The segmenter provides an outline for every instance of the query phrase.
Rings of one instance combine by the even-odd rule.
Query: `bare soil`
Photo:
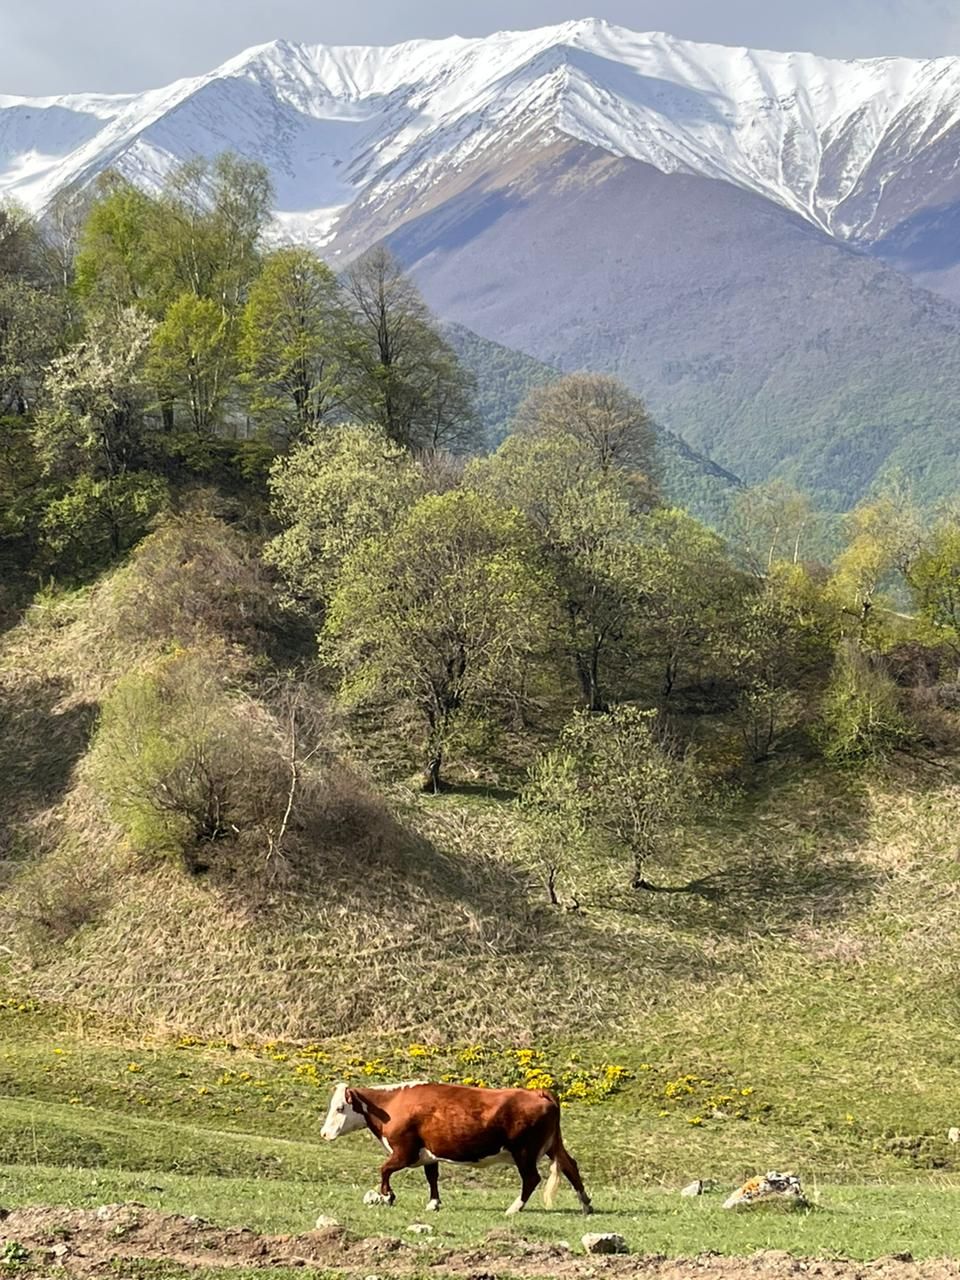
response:
[[[867,1262],[797,1258],[780,1251],[765,1251],[746,1259],[704,1254],[695,1257],[670,1259],[655,1255],[620,1257],[587,1256],[563,1245],[527,1241],[504,1229],[491,1231],[483,1245],[454,1249],[424,1236],[412,1243],[395,1237],[356,1238],[338,1226],[299,1235],[264,1235],[245,1228],[219,1228],[201,1219],[152,1210],[133,1202],[80,1210],[45,1206],[0,1211],[0,1253],[13,1242],[29,1251],[30,1274],[66,1277],[117,1273],[117,1263],[143,1259],[207,1268],[306,1266],[388,1278],[433,1271],[465,1280],[492,1280],[496,1277],[516,1277],[520,1280],[586,1280],[599,1274],[612,1277],[642,1276],[652,1280],[779,1280],[802,1275],[828,1280],[960,1280],[960,1262],[952,1260],[915,1261],[907,1254]]]

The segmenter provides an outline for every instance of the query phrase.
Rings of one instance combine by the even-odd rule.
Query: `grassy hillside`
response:
[[[545,385],[561,375],[559,371],[525,354],[484,338],[462,325],[448,323],[443,331],[462,364],[477,378],[477,411],[490,447],[496,447],[509,432],[512,419],[519,404],[531,390]],[[679,435],[659,425],[657,431],[662,488],[668,500],[688,510],[706,522],[716,524],[722,521],[731,497],[742,484],[737,477],[710,459],[696,452]]]
[[[330,1076],[369,1068],[371,1078],[396,1076],[412,1044],[437,1050],[434,1069],[495,1080],[509,1047],[542,1049],[551,1074],[616,1065],[628,1071],[621,1090],[598,1104],[619,1119],[590,1159],[601,1178],[723,1176],[787,1163],[823,1178],[906,1177],[957,1163],[943,1136],[957,1118],[960,1060],[956,1045],[960,894],[954,831],[960,794],[960,754],[945,726],[938,759],[904,755],[872,773],[844,771],[792,749],[748,775],[745,787],[687,829],[674,861],[654,869],[660,892],[631,892],[623,866],[588,853],[561,878],[561,908],[551,908],[535,870],[520,861],[514,793],[538,732],[536,724],[478,766],[451,760],[451,790],[428,798],[402,783],[413,764],[376,722],[330,720],[317,804],[302,817],[297,841],[281,864],[238,849],[191,876],[176,860],[132,854],[94,785],[90,738],[99,707],[122,673],[152,650],[168,651],[169,606],[153,617],[142,592],[158,582],[154,543],[128,565],[88,590],[37,603],[4,639],[0,663],[4,865],[2,921],[6,1092],[42,1103],[192,1119],[201,1126],[294,1137],[304,1105],[315,1113]],[[41,1164],[75,1163],[87,1139],[63,1125],[64,1113],[12,1107],[8,1159],[30,1131]],[[269,723],[272,706],[235,664],[249,726]],[[333,1057],[320,1070],[301,1072],[313,1059],[263,1045],[328,1041]],[[215,1081],[234,1059],[224,1042],[243,1046],[254,1088]],[[86,1162],[124,1162],[96,1121]],[[204,608],[224,627],[230,615],[208,577]],[[588,1113],[572,1107],[573,1138],[590,1144]],[[170,1058],[170,1039],[193,1037]]]

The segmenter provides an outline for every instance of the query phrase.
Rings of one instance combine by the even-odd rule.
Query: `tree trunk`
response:
[[[585,706],[590,712],[603,712],[607,710],[607,706],[601,695],[599,684],[599,655],[596,649],[586,656],[578,651],[575,656],[577,674],[580,685]]]
[[[441,770],[442,762],[442,752],[438,747],[431,755],[423,775],[422,789],[425,793],[438,794],[442,788]]]

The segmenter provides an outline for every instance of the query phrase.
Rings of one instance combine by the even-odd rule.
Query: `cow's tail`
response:
[[[547,1209],[552,1209],[562,1177],[561,1162],[561,1156],[564,1151],[560,1128],[560,1112],[559,1103],[555,1095],[548,1090],[541,1090],[542,1095],[556,1106],[556,1119],[553,1136],[546,1152],[550,1160],[550,1166],[548,1176],[542,1188],[542,1195],[544,1204]]]
[[[544,1205],[548,1209],[552,1209],[561,1180],[561,1170],[558,1154],[551,1154],[549,1173],[542,1192]]]

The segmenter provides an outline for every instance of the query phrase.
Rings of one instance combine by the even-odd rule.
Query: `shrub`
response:
[[[201,511],[164,518],[159,527],[138,547],[129,564],[116,577],[111,587],[111,611],[119,637],[124,640],[194,645],[215,636],[255,650],[262,647],[263,639],[279,620],[279,609],[270,577],[257,556],[253,541],[212,515]]]
[[[850,763],[882,758],[912,736],[909,724],[901,709],[893,681],[870,663],[869,659],[853,643],[845,643],[838,651],[832,676],[822,702],[815,736],[827,760]]]
[[[653,858],[663,861],[685,820],[692,814],[701,793],[701,781],[691,759],[673,750],[654,711],[624,704],[604,714],[581,711],[561,731],[560,750],[549,754],[534,767],[523,795],[524,808],[535,816],[534,833],[538,826],[542,837],[552,825],[564,828],[564,844],[587,834],[602,839],[628,859],[631,870],[631,886],[636,889],[651,888],[644,875],[646,863]]]
[[[200,650],[179,650],[122,678],[104,704],[91,758],[92,775],[133,847],[143,853],[179,857],[188,870],[195,872],[207,869],[210,849],[220,841],[251,840],[266,846],[280,796],[285,794],[282,755],[270,724],[253,706],[226,689],[213,655]]]

